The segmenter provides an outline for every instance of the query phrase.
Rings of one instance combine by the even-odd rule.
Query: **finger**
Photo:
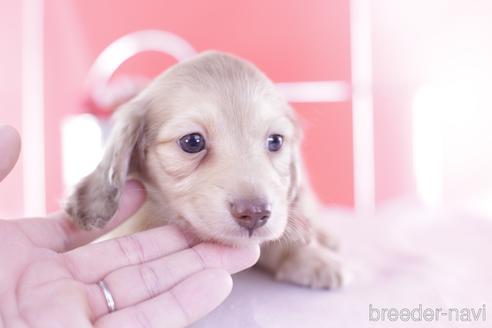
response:
[[[230,248],[219,245],[202,243],[193,247],[153,261],[125,267],[110,273],[103,280],[112,294],[117,309],[122,309],[154,297],[169,290],[174,286],[188,277],[203,270],[211,268],[221,268],[232,274],[251,266],[259,259],[259,247],[243,248]],[[95,319],[109,312],[104,297],[97,284],[87,285],[87,293]]]
[[[110,272],[125,266],[138,264],[149,261],[189,248],[190,246],[184,235],[174,226],[169,225],[114,239],[108,240],[78,248],[64,254],[63,257],[68,267],[76,279],[84,282],[88,282],[92,283],[102,279]]]
[[[13,168],[18,158],[21,146],[20,139],[19,135],[15,129],[9,126],[0,126],[0,182],[4,179]]]
[[[131,307],[117,311],[102,317],[95,322],[95,326],[100,328],[113,327],[183,327],[189,325],[209,313],[222,303],[229,294],[232,288],[232,280],[229,274],[223,270],[217,269],[209,269],[199,272],[189,277],[174,287],[169,291],[149,300]]]
[[[126,182],[119,205],[118,211],[103,229],[98,229],[87,231],[79,228],[67,214],[63,212],[52,214],[48,218],[24,219],[17,221],[18,226],[37,246],[49,248],[58,252],[64,252],[75,248],[85,244],[107,233],[123,222],[137,211],[143,203],[146,195],[145,190],[141,183],[137,181],[132,180]]]

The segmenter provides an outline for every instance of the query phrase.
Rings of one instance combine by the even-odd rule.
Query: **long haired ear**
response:
[[[299,190],[301,186],[302,180],[301,173],[302,175],[302,167],[301,146],[303,134],[302,127],[302,123],[296,114],[293,108],[289,106],[291,113],[289,117],[294,127],[294,133],[292,143],[292,148],[293,146],[290,162],[290,183],[288,193],[288,200],[291,204],[296,202],[298,196]]]
[[[67,201],[65,209],[80,227],[87,230],[97,227],[103,227],[113,216],[117,210],[122,189],[129,173],[136,170],[145,157],[146,104],[139,100],[133,100],[119,107],[114,117],[115,122],[104,153],[103,158],[97,168],[77,185]]]
[[[301,146],[303,134],[302,128],[304,125],[300,118],[294,113],[293,108],[289,117],[294,127],[294,133],[291,141],[292,147],[290,162],[290,181],[287,198],[289,208],[288,219],[288,223],[284,234],[281,238],[285,242],[285,246],[299,243],[303,244],[308,243],[311,237],[311,226],[304,207],[309,196],[305,193],[310,191],[309,181],[306,178],[304,165],[301,153]]]

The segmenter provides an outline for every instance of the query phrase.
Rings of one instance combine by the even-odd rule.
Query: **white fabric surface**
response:
[[[326,212],[325,224],[340,236],[342,245],[341,252],[351,267],[354,275],[352,283],[339,291],[313,290],[275,282],[269,275],[256,269],[252,269],[234,276],[234,289],[226,302],[208,316],[197,323],[194,327],[344,327],[492,327],[492,220],[456,213],[435,212],[419,209],[396,209],[386,211],[370,218],[355,217],[347,212],[330,210]],[[421,304],[423,308],[442,308],[446,313],[451,308],[473,308],[477,310],[485,305],[485,322],[481,314],[479,321],[459,322],[440,316],[438,321],[375,321],[369,321],[369,303],[378,308],[414,309]]]

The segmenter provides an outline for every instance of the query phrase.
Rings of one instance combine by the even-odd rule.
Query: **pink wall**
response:
[[[45,46],[44,57],[47,205],[48,211],[57,209],[63,194],[62,180],[60,124],[67,115],[83,111],[83,84],[89,68],[97,56],[109,43],[130,32],[145,29],[162,29],[179,35],[200,51],[212,48],[231,52],[252,60],[276,82],[331,80],[350,81],[350,17],[348,0],[327,1],[315,0],[305,3],[296,0],[248,1],[186,1],[45,0]],[[486,78],[492,76],[490,39],[492,35],[491,4],[489,0],[476,0],[472,5],[467,0],[403,1],[380,0],[372,3],[372,31],[376,202],[380,204],[392,199],[415,195],[416,189],[412,153],[412,103],[419,87],[435,78],[435,70],[449,74],[461,70]],[[305,122],[306,136],[303,150],[315,188],[323,201],[329,204],[354,205],[351,101],[337,103],[293,104]],[[491,188],[488,171],[492,158],[484,149],[492,138],[484,122],[492,117],[488,111],[472,115],[464,110],[459,112],[471,125],[467,129],[457,120],[457,126],[466,138],[454,135],[447,141],[444,185],[450,198],[465,194],[464,190]],[[21,30],[22,24],[21,2],[12,0],[0,1],[0,38],[2,42],[0,56],[0,123],[8,123],[21,130]],[[14,171],[0,186],[0,216],[21,215],[23,207],[22,167],[19,163]],[[173,64],[175,59],[154,53],[146,53],[127,62],[119,74],[141,74],[151,77]],[[473,136],[479,124],[487,135]],[[462,151],[455,150],[455,142],[461,143]]]
[[[81,111],[82,84],[88,69],[98,54],[111,42],[123,35],[141,29],[161,29],[177,34],[192,44],[197,50],[216,49],[231,52],[252,60],[275,81],[332,80],[350,81],[349,0],[330,1],[316,0],[305,3],[293,0],[285,1],[237,1],[217,0],[204,2],[200,1],[109,1],[73,1],[54,0],[46,2],[46,104],[47,152],[48,210],[57,208],[62,189],[60,159],[60,122],[67,114]],[[294,104],[308,125],[304,151],[316,189],[325,202],[347,205],[353,205],[351,103]],[[153,75],[171,64],[172,60],[154,54],[134,61],[125,65],[125,72]]]

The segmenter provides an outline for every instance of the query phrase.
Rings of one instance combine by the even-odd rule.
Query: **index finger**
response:
[[[163,256],[169,255],[190,247],[189,243],[185,237],[176,226],[168,226],[160,227],[130,235],[104,241],[78,248],[64,254],[63,257],[71,272],[79,281],[90,282],[94,282],[99,280],[112,271],[125,266],[137,264],[153,260]]]

